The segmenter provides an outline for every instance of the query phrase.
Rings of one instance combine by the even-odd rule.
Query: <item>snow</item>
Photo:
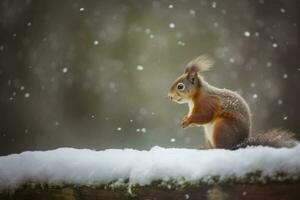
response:
[[[137,127],[136,132],[140,132],[145,133],[147,132],[147,129],[145,128],[140,128],[142,129],[138,128]]]
[[[183,46],[185,46],[185,43],[182,41],[178,41],[178,43],[177,41],[178,45]]]
[[[217,4],[216,2],[212,2],[212,7],[215,8],[216,8]]]
[[[63,73],[67,73],[68,72],[68,68],[64,67],[62,70]]]
[[[141,65],[137,65],[137,70],[140,71],[144,70],[144,67]]]
[[[190,198],[188,194],[185,194],[185,199],[189,199]]]
[[[174,29],[175,27],[175,23],[172,22],[169,24],[169,28]]]
[[[193,16],[197,15],[196,14],[196,11],[192,9],[190,11],[189,9],[189,14]]]
[[[272,45],[275,49],[276,47],[277,49],[278,45],[277,43],[273,43]]]
[[[246,37],[250,37],[250,35],[251,35],[249,31],[245,31],[244,34]]]
[[[151,32],[151,31],[148,27],[146,30],[145,28],[145,33],[148,34],[152,33]]]
[[[230,63],[234,63],[235,61],[235,59],[234,58],[230,58],[229,62],[230,60]]]
[[[251,82],[250,86],[253,88],[257,85],[256,84],[255,82]]]
[[[93,43],[95,46],[99,44],[99,41],[95,40]]]
[[[30,97],[30,93],[25,93],[24,96],[25,98],[29,98]]]
[[[68,184],[83,185],[91,185],[108,184],[114,182],[121,184],[125,180],[129,180],[130,185],[138,184],[143,185],[149,184],[155,180],[185,180],[191,182],[201,180],[208,180],[207,177],[219,175],[221,180],[234,176],[237,177],[243,177],[248,173],[260,170],[263,177],[271,176],[279,172],[284,172],[289,174],[291,178],[300,173],[300,159],[296,159],[300,156],[300,145],[290,149],[285,148],[277,149],[266,147],[251,147],[234,151],[218,149],[212,150],[205,150],[187,149],[154,147],[148,151],[142,151],[130,149],[111,149],[99,151],[85,149],[61,148],[55,150],[43,151],[29,151],[18,154],[14,154],[0,157],[0,189],[14,189],[23,184],[29,182],[54,185]]]

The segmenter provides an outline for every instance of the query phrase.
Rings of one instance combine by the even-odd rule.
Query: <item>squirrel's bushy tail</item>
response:
[[[251,136],[241,144],[237,145],[235,149],[242,148],[244,148],[248,146],[267,146],[276,148],[280,148],[284,147],[289,148],[296,146],[298,142],[297,141],[294,137],[294,133],[290,132],[286,130],[278,129],[274,129],[264,133],[258,134],[254,136]]]

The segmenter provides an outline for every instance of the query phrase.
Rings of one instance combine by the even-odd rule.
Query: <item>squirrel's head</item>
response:
[[[171,86],[170,90],[168,94],[169,98],[173,101],[177,102],[178,103],[188,103],[194,96],[196,94],[200,91],[201,91],[202,83],[202,79],[200,75],[197,73],[201,72],[206,71],[213,65],[213,61],[206,56],[199,56],[193,60],[188,63],[185,68],[184,74],[183,74],[175,80]]]

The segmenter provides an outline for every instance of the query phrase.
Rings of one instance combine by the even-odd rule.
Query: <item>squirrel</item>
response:
[[[170,88],[168,96],[171,100],[179,104],[186,103],[188,104],[189,110],[188,114],[182,119],[181,126],[185,128],[191,125],[204,126],[206,142],[209,148],[235,149],[242,148],[249,146],[268,146],[276,148],[286,147],[289,148],[294,147],[297,143],[293,133],[280,129],[271,130],[264,133],[251,136],[251,116],[250,109],[246,101],[236,92],[226,89],[221,89],[213,86],[206,82],[200,73],[208,70],[213,66],[213,62],[209,57],[202,55],[189,62],[185,67],[184,73],[174,81]]]

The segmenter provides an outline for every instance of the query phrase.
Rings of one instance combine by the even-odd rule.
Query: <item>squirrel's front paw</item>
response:
[[[191,122],[190,123],[190,119],[186,116],[182,119],[181,124],[182,128],[185,128],[189,126]]]

